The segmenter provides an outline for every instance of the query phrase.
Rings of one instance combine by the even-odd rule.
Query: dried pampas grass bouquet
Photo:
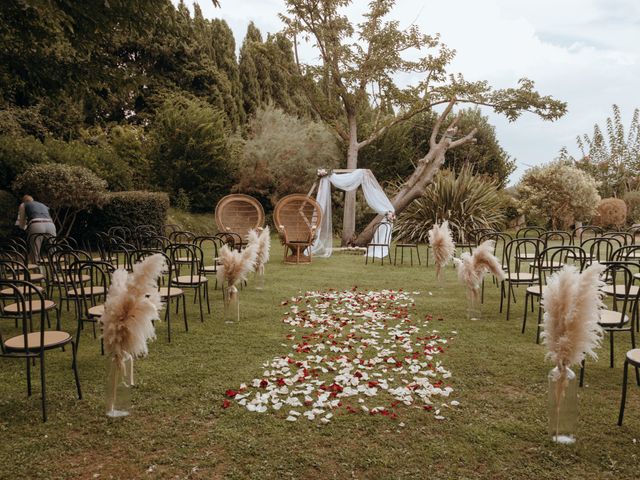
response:
[[[163,256],[158,254],[149,257],[135,265],[131,274],[123,269],[116,270],[113,274],[111,283],[104,306],[104,313],[101,318],[103,329],[102,337],[105,350],[120,366],[124,366],[124,361],[128,358],[134,358],[143,356],[147,354],[147,341],[156,337],[153,322],[159,319],[159,310],[163,307],[157,285],[158,278],[165,267],[165,261]]]
[[[254,229],[250,230],[247,237],[249,247],[253,247],[255,251],[255,267],[256,271],[265,265],[269,261],[271,240],[270,237],[270,230],[268,226],[257,230]]]
[[[433,250],[436,269],[436,277],[438,281],[442,280],[441,275],[444,268],[453,258],[455,251],[455,245],[453,239],[452,232],[450,231],[448,221],[444,221],[440,226],[436,222],[428,233],[429,243]]]
[[[543,342],[547,348],[547,357],[554,362],[555,367],[549,374],[550,431],[553,441],[559,443],[575,443],[574,430],[577,419],[577,399],[576,376],[569,367],[580,364],[586,356],[597,358],[595,350],[599,346],[603,332],[599,324],[600,311],[604,306],[602,302],[602,289],[603,283],[600,277],[605,267],[596,263],[580,273],[575,266],[567,265],[550,277],[542,297],[542,306],[545,310],[543,324],[544,330],[542,334]]]
[[[256,261],[256,244],[249,244],[245,249],[240,252],[231,249],[225,245],[219,250],[219,258],[222,265],[218,268],[217,277],[219,282],[223,285],[224,305],[224,315],[226,323],[232,323],[240,319],[238,284],[246,280],[248,274],[255,269]]]
[[[472,255],[466,252],[461,254],[460,259],[454,259],[457,268],[459,280],[471,290],[476,290],[480,288],[483,278],[486,273],[492,273],[498,281],[503,281],[505,277],[505,273],[496,257],[493,254],[494,244],[494,240],[487,240],[474,249]]]
[[[481,297],[480,288],[485,274],[491,272],[499,282],[503,281],[505,277],[504,271],[500,263],[493,254],[494,244],[494,240],[487,240],[474,249],[472,255],[466,252],[461,254],[460,259],[454,259],[457,270],[459,280],[467,287],[467,293],[469,304],[467,314],[469,319],[474,320],[480,319],[480,309]]]

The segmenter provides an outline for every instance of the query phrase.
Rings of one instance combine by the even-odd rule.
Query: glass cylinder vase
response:
[[[577,425],[577,404],[578,380],[576,375],[570,368],[566,367],[560,368],[556,366],[550,371],[548,376],[549,386],[549,432],[553,442],[561,444],[573,444],[576,440],[575,434]]]
[[[133,372],[133,362],[131,356],[127,356],[123,361],[119,361],[111,355],[107,360],[106,401],[106,415],[113,418],[128,416],[131,410],[131,391]]]
[[[475,321],[481,319],[481,293],[479,287],[467,288],[467,319]]]
[[[260,264],[256,269],[254,273],[254,288],[257,290],[263,290],[265,285],[265,268],[264,264]]]
[[[240,317],[239,293],[236,286],[232,285],[227,288],[224,292],[224,317],[225,323],[232,323],[239,322]]]
[[[439,266],[441,265],[436,264],[435,268],[436,270],[436,279],[439,287],[442,287],[445,279],[445,275],[444,266]]]

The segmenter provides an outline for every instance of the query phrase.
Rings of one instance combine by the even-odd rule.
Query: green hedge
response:
[[[99,208],[94,208],[84,214],[78,219],[73,236],[80,241],[84,236],[99,232],[106,232],[111,226],[123,226],[131,228],[144,224],[154,225],[158,229],[166,223],[169,206],[169,198],[167,194],[162,192],[131,191],[107,193],[104,205]]]
[[[12,233],[17,216],[18,208],[19,203],[15,196],[8,192],[0,189],[0,238],[8,237]]]

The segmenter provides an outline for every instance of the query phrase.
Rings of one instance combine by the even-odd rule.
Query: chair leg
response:
[[[83,323],[81,319],[78,319],[78,325],[77,329],[75,346],[76,352],[77,354],[77,349],[79,348],[80,336],[83,325]]]
[[[506,319],[509,320],[510,318],[510,312],[511,298],[511,294],[512,286],[510,282],[508,286],[507,299],[507,304]]]
[[[524,311],[522,327],[521,333],[524,334],[527,320],[527,317],[529,305],[529,298],[532,296],[527,292],[525,296],[525,300]]]
[[[42,351],[40,355],[40,364],[41,388],[42,406],[43,422],[47,422],[46,401],[46,391],[45,374],[45,370],[44,351]]]
[[[620,408],[618,422],[618,426],[622,426],[626,401],[627,388],[628,368],[628,363],[625,359],[624,366],[623,379],[622,392]]]
[[[78,395],[78,399],[81,400],[82,398],[82,394],[80,382],[78,373],[77,368],[77,362],[74,344],[72,343],[72,368],[74,372],[74,376]]]
[[[505,295],[504,294],[504,289],[505,283],[506,282],[502,281],[500,287],[500,301],[499,312],[502,313],[503,309],[503,303]]]
[[[169,344],[171,341],[171,310],[170,299],[167,299],[167,303],[165,313],[165,320],[167,324],[167,328],[168,342]]]
[[[417,244],[416,247],[416,254],[418,262],[418,265],[421,266],[421,260],[419,252],[419,248]]]
[[[581,362],[580,373],[579,383],[579,387],[583,387],[584,383],[585,364],[585,360],[584,358]]]
[[[186,301],[186,296],[185,298],[183,294],[182,300],[182,304],[183,314],[185,326],[185,331],[188,332],[188,322],[187,318]],[[180,298],[179,296],[178,299]]]
[[[614,344],[613,331],[610,331],[610,368],[613,368],[614,366]]]
[[[207,311],[210,316],[211,313],[211,307],[209,298],[208,287],[208,281],[204,283],[204,294],[207,304]]]
[[[27,390],[28,396],[32,396],[31,375],[31,359],[28,357],[26,357],[26,366],[27,386]]]
[[[201,322],[204,322],[204,318],[202,300],[202,295],[201,288],[200,286],[195,290],[197,291],[197,295],[200,313]],[[194,296],[195,298],[196,294],[194,291]]]

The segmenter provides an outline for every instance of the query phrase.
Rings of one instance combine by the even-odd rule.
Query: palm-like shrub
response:
[[[398,240],[426,243],[428,239],[428,231],[434,223],[448,220],[456,242],[465,242],[470,231],[479,228],[501,228],[504,223],[503,203],[497,189],[497,182],[488,178],[473,175],[471,165],[465,165],[458,175],[444,169],[434,179],[434,183],[427,187],[423,195],[408,206],[399,216],[395,224],[396,236]]]

